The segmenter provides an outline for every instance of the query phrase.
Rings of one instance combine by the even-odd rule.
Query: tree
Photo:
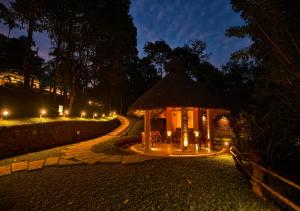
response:
[[[231,27],[227,32],[228,36],[244,37],[248,36],[252,39],[253,44],[247,48],[241,50],[233,56],[238,59],[242,57],[252,59],[257,67],[261,68],[261,70],[255,79],[255,90],[253,94],[255,97],[255,103],[254,108],[248,115],[250,126],[248,131],[251,139],[256,141],[260,144],[252,146],[262,158],[265,165],[281,170],[296,169],[296,163],[300,161],[299,149],[297,151],[297,143],[299,139],[299,125],[300,98],[299,94],[300,90],[300,45],[299,41],[300,31],[299,17],[300,2],[296,1],[272,0],[258,1],[260,0],[232,0],[231,3],[234,10],[239,13],[245,21],[245,25],[241,26]],[[248,141],[241,139],[240,142]]]
[[[31,62],[33,55],[32,49],[31,49],[33,41],[33,32],[36,31],[40,31],[41,27],[40,23],[42,16],[42,1],[40,0],[15,0],[17,1],[11,3],[15,14],[17,18],[22,24],[27,26],[27,36],[26,55],[24,59],[23,67],[24,75],[24,87],[29,89],[30,85]]]
[[[144,47],[144,51],[147,57],[150,58],[153,63],[153,64],[158,66],[158,72],[161,78],[163,76],[163,72],[165,72],[165,67],[166,63],[170,60],[171,56],[172,49],[170,47],[164,40],[158,40],[160,41],[151,42],[147,42]]]
[[[13,11],[12,11],[4,5],[5,4],[0,3],[0,23],[1,21],[2,20],[4,24],[8,26],[8,32],[7,37],[9,38],[11,30],[14,28],[18,27],[18,24],[16,23]]]
[[[21,69],[26,53],[26,47],[27,41],[26,37],[22,36],[18,38],[9,38],[5,36],[0,34],[0,67],[3,69]],[[31,63],[32,69],[32,73],[33,73],[38,76],[41,74],[42,65],[44,64],[44,60],[38,56],[39,55],[34,54]]]
[[[69,92],[71,96],[65,95],[66,103],[71,111],[76,98],[83,98],[89,94],[87,92],[91,87],[98,90],[106,90],[100,95],[104,96],[108,108],[113,107],[122,110],[126,101],[125,97],[128,90],[128,67],[135,62],[137,56],[136,41],[136,29],[133,24],[129,11],[130,0],[120,0],[116,1],[104,0],[100,1],[94,0],[84,2],[77,0],[45,0],[46,4],[45,11],[46,17],[45,24],[46,28],[49,33],[54,46],[52,54],[54,62],[54,77],[56,82],[62,79],[64,87],[65,93]]]

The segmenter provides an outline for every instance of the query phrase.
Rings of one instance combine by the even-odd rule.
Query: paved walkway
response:
[[[45,159],[30,161],[13,162],[9,164],[0,167],[0,176],[8,175],[14,172],[24,171],[28,171],[41,169],[48,166],[61,166],[83,164],[109,163],[118,163],[127,164],[141,162],[154,158],[137,155],[108,155],[104,153],[99,153],[95,152],[92,148],[96,145],[109,140],[115,137],[120,137],[120,134],[128,128],[131,124],[130,120],[122,116],[117,116],[121,123],[121,125],[113,131],[101,137],[95,139],[82,142],[70,145],[61,151],[62,155],[61,156],[49,157]]]

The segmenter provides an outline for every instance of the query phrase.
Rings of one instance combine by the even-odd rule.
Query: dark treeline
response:
[[[225,32],[229,36],[233,36],[241,38],[250,37],[252,41],[252,45],[233,54],[232,60],[245,60],[252,61],[252,65],[250,69],[246,66],[240,70],[229,68],[233,71],[243,71],[252,70],[254,78],[252,85],[248,87],[250,91],[248,96],[249,104],[245,104],[233,112],[233,127],[236,135],[234,145],[244,152],[251,152],[257,155],[256,161],[268,167],[290,176],[299,181],[300,169],[300,99],[300,15],[300,2],[291,0],[231,0],[232,7],[245,21],[245,25],[232,27]]]
[[[54,101],[56,97],[56,89],[64,90],[65,106],[72,110],[75,101],[80,102],[86,102],[90,99],[103,102],[106,111],[115,110],[119,112],[125,112],[129,105],[162,77],[166,74],[165,67],[173,56],[180,58],[185,65],[186,73],[192,78],[223,94],[224,86],[224,74],[208,62],[209,55],[205,52],[206,44],[200,40],[193,40],[181,47],[171,48],[165,41],[161,40],[146,43],[144,48],[145,58],[137,57],[136,29],[129,14],[130,0],[113,1],[109,0],[98,1],[60,0],[16,0],[7,7],[1,5],[1,21],[8,26],[8,37],[12,28],[21,28],[27,33],[26,37],[9,39],[3,35],[1,52],[8,52],[4,57],[8,61],[0,64],[6,67],[19,65],[24,72],[24,87],[29,89],[29,74],[34,74],[48,79],[46,83],[51,84]],[[38,59],[34,46],[33,33],[42,31],[48,33],[52,43],[51,59],[47,64],[39,63],[40,71],[34,70],[34,61]],[[20,42],[22,51],[19,60],[7,51],[11,42]],[[227,74],[232,74],[228,69]]]
[[[112,0],[94,1],[64,0],[15,0],[7,7],[1,4],[0,16],[1,20],[4,24],[8,25],[9,31],[16,27],[22,28],[26,32],[25,47],[25,53],[21,55],[23,59],[21,66],[24,74],[24,85],[25,89],[30,88],[29,77],[33,72],[33,62],[35,54],[32,49],[34,44],[32,36],[34,32],[47,32],[52,42],[51,60],[41,68],[40,75],[47,74],[51,79],[51,83],[54,99],[57,88],[64,90],[65,100],[65,106],[72,110],[75,101],[81,101],[92,98],[96,101],[102,101],[106,106],[107,111],[116,108],[123,112],[126,101],[123,96],[130,96],[129,89],[130,85],[129,76],[132,72],[131,69],[136,67],[137,60],[136,37],[136,29],[129,14],[130,1],[126,0],[110,1]],[[9,41],[3,39],[3,46],[7,46]],[[20,65],[19,61],[15,61],[14,65],[16,64]]]

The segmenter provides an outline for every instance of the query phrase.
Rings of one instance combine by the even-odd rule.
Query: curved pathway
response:
[[[45,159],[30,161],[13,162],[9,164],[0,167],[0,176],[8,175],[14,172],[24,171],[28,171],[40,169],[47,166],[52,166],[57,165],[62,166],[69,165],[84,164],[107,163],[121,163],[123,164],[139,162],[153,158],[148,158],[136,155],[108,155],[104,153],[99,153],[95,152],[92,148],[96,145],[102,143],[111,139],[115,137],[119,137],[121,133],[129,127],[131,123],[129,119],[123,116],[118,116],[119,121],[120,119],[121,125],[117,128],[108,134],[98,138],[70,145],[61,151],[62,155],[60,156],[49,157]]]

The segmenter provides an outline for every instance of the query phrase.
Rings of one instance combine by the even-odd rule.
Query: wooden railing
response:
[[[252,154],[248,153],[242,153],[238,151],[235,147],[231,147],[230,152],[235,160],[247,175],[251,178],[253,187],[253,191],[258,195],[264,198],[261,187],[268,191],[270,194],[277,198],[285,204],[292,208],[296,210],[300,210],[300,206],[293,202],[281,193],[275,190],[263,181],[263,175],[266,174],[270,175],[275,178],[289,186],[294,188],[300,191],[300,185],[297,184],[277,174],[272,171],[267,169],[252,161],[251,156],[252,158]],[[252,170],[252,172],[245,164],[245,163],[251,166]]]

